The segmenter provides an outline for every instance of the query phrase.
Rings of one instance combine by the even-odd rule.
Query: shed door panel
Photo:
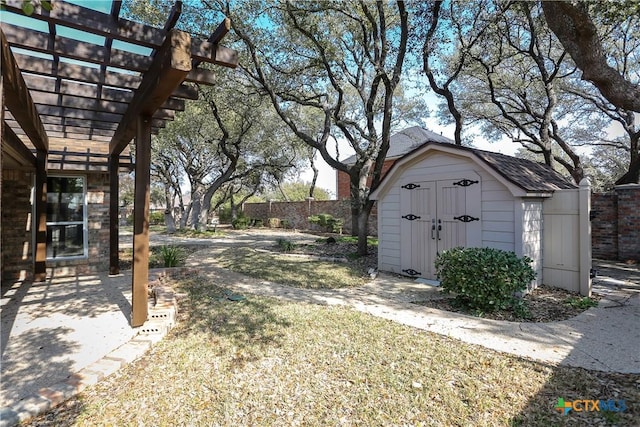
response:
[[[467,245],[467,232],[470,224],[459,219],[468,215],[467,200],[468,187],[455,184],[456,180],[431,181],[415,182],[402,186],[400,203],[402,220],[401,225],[401,269],[403,273],[413,276],[417,276],[429,279],[437,279],[434,264],[436,255],[440,251]]]
[[[415,183],[418,187],[411,189],[403,189],[401,200],[401,215],[403,216],[401,226],[401,270],[410,275],[415,275],[423,277],[428,277],[432,276],[433,260],[437,251],[434,228],[436,219],[436,187],[435,182],[421,182]]]
[[[466,246],[467,241],[466,234],[466,224],[458,219],[466,214],[466,188],[453,184],[453,180],[447,180],[443,181],[437,181],[437,216],[438,224],[441,228],[438,234],[438,251],[441,251],[457,247]]]

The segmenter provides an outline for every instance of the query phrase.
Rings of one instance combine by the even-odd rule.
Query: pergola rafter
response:
[[[215,84],[214,71],[196,68],[203,62],[234,68],[238,64],[237,52],[218,44],[231,27],[226,17],[207,40],[192,39],[190,35],[174,28],[180,17],[182,2],[176,1],[163,29],[119,18],[121,2],[114,0],[109,14],[57,0],[50,12],[37,5],[31,17],[46,24],[47,33],[24,27],[12,15],[22,14],[22,0],[7,0],[0,32],[2,44],[2,89],[6,99],[1,120],[3,153],[8,152],[22,163],[36,168],[35,214],[36,222],[35,279],[44,279],[46,260],[46,168],[62,169],[71,165],[87,170],[108,170],[110,175],[110,272],[118,273],[118,169],[128,162],[124,153],[132,139],[136,139],[136,180],[134,218],[134,256],[132,326],[139,326],[147,319],[146,290],[148,279],[148,231],[150,144],[152,134],[156,133],[185,108],[185,100],[197,99],[197,88],[184,83]],[[83,40],[76,40],[66,28],[84,32]]]

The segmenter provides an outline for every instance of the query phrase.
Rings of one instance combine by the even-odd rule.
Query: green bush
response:
[[[323,228],[327,231],[334,232],[341,232],[344,222],[342,219],[333,217],[332,215],[324,213],[308,217],[308,221],[312,224],[316,224]]]
[[[151,212],[149,216],[149,224],[152,225],[163,225],[164,223],[164,212],[159,211],[157,212]]]
[[[528,257],[518,258],[515,253],[491,248],[454,248],[440,253],[436,258],[435,264],[438,277],[441,281],[442,290],[456,294],[456,302],[469,309],[489,312],[498,309],[505,309],[517,306],[518,300],[515,293],[525,290],[531,281],[535,279],[535,273],[530,265],[531,261]]]
[[[249,226],[249,218],[243,216],[239,216],[231,222],[234,229],[247,229]]]
[[[184,253],[181,248],[174,246],[170,246],[164,245],[160,247],[160,255],[162,258],[165,267],[177,267],[181,263],[184,256]]]
[[[294,249],[295,245],[292,241],[282,238],[278,238],[276,242],[283,252],[290,252]]]

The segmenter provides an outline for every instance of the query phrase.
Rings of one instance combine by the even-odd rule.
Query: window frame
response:
[[[51,262],[71,260],[88,259],[89,250],[88,245],[88,202],[87,179],[87,175],[60,174],[53,173],[47,173],[47,180],[50,178],[61,178],[76,179],[80,178],[82,182],[83,211],[82,220],[68,221],[46,221],[47,233],[49,233],[49,226],[82,225],[83,235],[83,251],[82,255],[61,256],[50,257],[47,253],[46,261]],[[46,194],[50,194],[48,190]]]

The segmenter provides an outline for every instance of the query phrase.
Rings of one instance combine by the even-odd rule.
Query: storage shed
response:
[[[589,211],[590,189],[586,180],[578,187],[544,164],[491,152],[437,142],[428,142],[401,157],[370,197],[378,202],[378,264],[379,270],[428,279],[437,279],[433,263],[438,252],[455,247],[490,247],[514,252],[519,256],[527,256],[533,260],[532,266],[537,274],[534,287],[543,284],[589,295],[591,288],[590,274],[591,258]]]

